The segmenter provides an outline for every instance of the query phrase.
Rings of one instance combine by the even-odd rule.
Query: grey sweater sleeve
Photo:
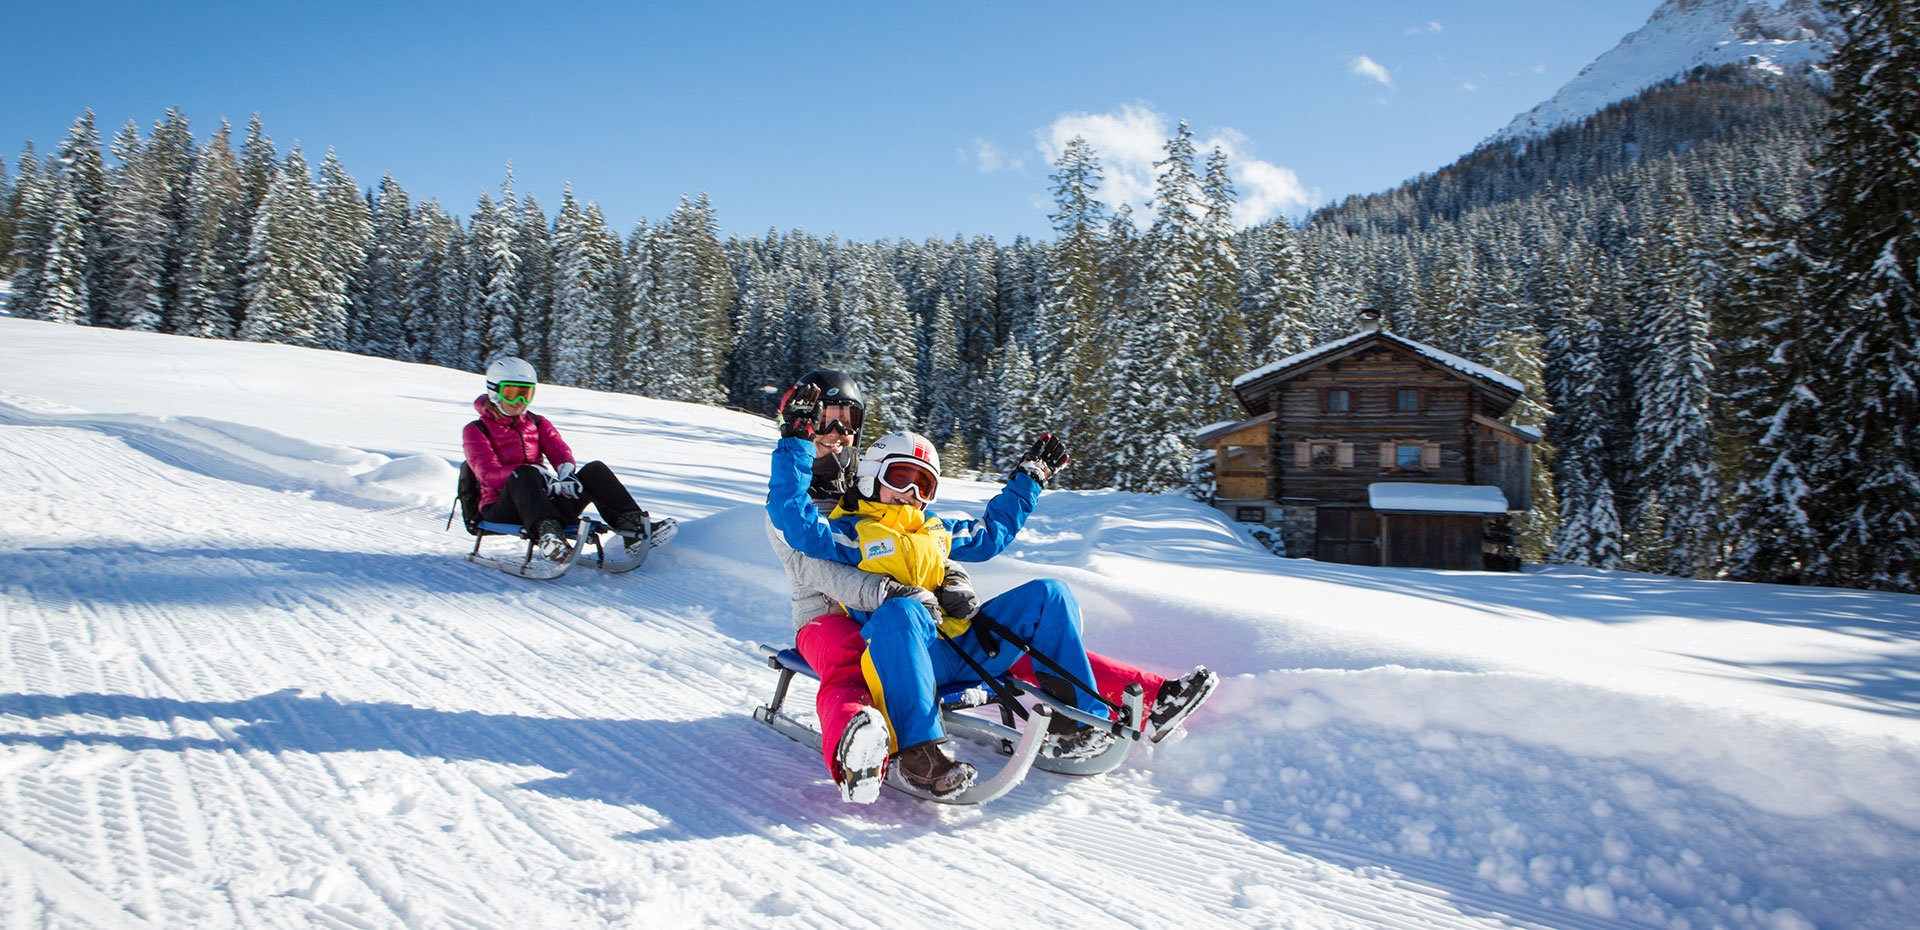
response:
[[[765,523],[769,542],[784,567],[792,589],[793,624],[796,630],[814,618],[829,612],[838,604],[852,610],[864,612],[876,609],[884,603],[887,576],[840,563],[809,557],[789,546],[770,519]]]

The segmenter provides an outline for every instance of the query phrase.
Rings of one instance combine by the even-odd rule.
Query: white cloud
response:
[[[1470,81],[1468,82],[1463,82],[1460,86],[1460,90],[1467,92],[1474,92],[1479,89],[1476,83]]]
[[[1393,87],[1390,74],[1386,68],[1365,55],[1361,55],[1356,57],[1349,62],[1349,70],[1354,74],[1377,81],[1383,85]]]
[[[1437,21],[1430,21],[1422,26],[1411,27],[1406,30],[1406,34],[1410,35],[1427,34],[1436,34],[1443,31],[1442,25]]]
[[[1146,105],[1128,104],[1105,114],[1076,113],[1064,115],[1036,133],[1037,147],[1049,165],[1056,162],[1071,139],[1081,137],[1096,151],[1104,178],[1099,195],[1110,208],[1124,203],[1132,206],[1137,222],[1144,226],[1152,221],[1151,203],[1158,176],[1153,164],[1165,157],[1164,145],[1174,132],[1174,122]],[[1224,128],[1193,138],[1197,157],[1196,171],[1203,170],[1205,157],[1217,146],[1228,156],[1229,170],[1239,195],[1234,214],[1235,225],[1243,227],[1316,206],[1318,193],[1307,190],[1293,170],[1255,158],[1251,141],[1236,129]]]
[[[984,175],[1002,171],[1018,171],[1025,168],[1024,160],[1010,157],[990,141],[976,137],[974,141],[974,147],[972,153],[965,153],[964,157],[973,162]]]

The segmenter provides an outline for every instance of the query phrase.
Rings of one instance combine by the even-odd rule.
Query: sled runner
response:
[[[938,803],[976,805],[996,800],[1021,782],[1032,767],[1064,775],[1097,775],[1121,765],[1142,734],[1138,728],[1096,717],[1040,691],[1035,685],[1010,678],[997,684],[1005,696],[998,696],[983,682],[947,686],[937,696],[946,733],[983,746],[1007,758],[997,771],[956,794],[936,798],[903,781],[890,765],[885,784],[903,793]],[[754,709],[753,716],[794,741],[818,750],[822,741],[819,731],[781,711],[796,673],[817,680],[817,674],[795,648],[761,644],[760,651],[778,675],[772,700]],[[1110,733],[1114,739],[1101,753],[1080,759],[1052,758],[1041,753],[1050,720],[1057,714]],[[1123,703],[1125,720],[1143,720],[1143,693],[1137,684],[1129,685]],[[979,715],[997,709],[1000,720]]]
[[[475,542],[467,557],[468,561],[532,580],[553,580],[563,576],[581,561],[588,544],[592,545],[593,557],[586,563],[606,573],[623,573],[640,568],[653,548],[662,544],[671,536],[672,522],[661,521],[667,531],[656,535],[656,524],[643,528],[642,545],[626,546],[617,534],[611,552],[601,537],[613,531],[612,527],[598,520],[583,516],[564,526],[563,533],[569,540],[569,554],[565,560],[557,562],[538,556],[528,526],[485,521],[480,518],[479,489],[470,466],[462,464],[456,502],[465,526]],[[525,553],[518,559],[487,556],[480,553],[482,543],[490,536],[506,536],[526,540]]]

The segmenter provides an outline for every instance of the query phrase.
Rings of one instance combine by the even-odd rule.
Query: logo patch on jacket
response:
[[[895,542],[890,538],[883,538],[867,543],[864,549],[864,559],[871,560],[893,554],[895,550]]]

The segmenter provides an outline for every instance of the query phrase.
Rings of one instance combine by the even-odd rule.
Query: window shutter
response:
[[[1354,445],[1349,442],[1339,442],[1337,450],[1337,462],[1340,468],[1351,468],[1354,463]]]
[[[1303,441],[1295,442],[1295,467],[1304,468],[1311,466],[1311,454],[1310,443]]]
[[[1429,470],[1436,470],[1440,468],[1441,451],[1439,442],[1426,442],[1422,451],[1422,468]]]
[[[1379,446],[1379,466],[1383,469],[1394,467],[1397,463],[1395,443],[1391,442],[1381,442]]]

